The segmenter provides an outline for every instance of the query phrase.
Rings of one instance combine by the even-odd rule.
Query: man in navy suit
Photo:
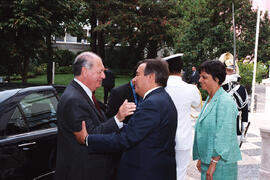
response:
[[[142,100],[142,98],[135,92],[134,81],[133,83],[131,79],[129,82],[120,86],[116,87],[112,89],[109,97],[107,106],[106,110],[106,114],[107,118],[110,118],[116,115],[120,106],[121,106],[126,99],[129,101],[127,102],[134,102],[136,105],[137,108]],[[113,153],[113,165],[114,169],[113,174],[114,172],[113,179],[111,180],[115,180],[117,176],[117,173],[120,161],[122,154],[122,152],[117,152]],[[125,118],[123,122],[127,124],[132,115],[130,115]]]
[[[99,152],[125,151],[122,155],[117,180],[162,180],[167,179],[172,180],[176,180],[176,168],[175,153],[174,149],[175,145],[175,136],[177,124],[177,111],[171,98],[166,92],[164,88],[166,86],[169,72],[167,63],[164,61],[153,59],[139,62],[139,63],[134,80],[136,93],[142,97],[143,97],[143,101],[130,119],[127,125],[125,125],[121,132],[112,134],[102,135],[88,135],[85,130],[84,123],[82,123],[82,130],[78,133],[76,137],[79,142],[88,146],[88,153]]]
[[[197,71],[195,66],[192,66],[192,73],[190,77],[190,83],[193,84],[198,85],[199,78],[199,74],[198,71]]]

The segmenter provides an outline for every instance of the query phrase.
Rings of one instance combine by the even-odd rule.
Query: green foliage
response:
[[[34,74],[38,75],[42,75],[46,74],[47,68],[47,64],[45,63],[43,63],[41,64],[34,67],[33,66],[33,70]]]
[[[55,74],[68,74],[72,73],[72,65],[63,66],[59,66],[59,65],[60,64],[56,63],[55,68]],[[36,75],[45,75],[47,72],[47,64],[45,63],[41,63],[43,64],[38,65],[33,68],[33,73]]]
[[[95,51],[102,56],[102,40],[106,43],[109,48],[113,48],[117,45],[115,44],[128,45],[135,48],[140,49],[140,57],[143,58],[144,51],[146,48],[147,58],[153,58],[157,56],[157,51],[166,45],[172,45],[172,36],[167,33],[168,30],[171,25],[176,25],[178,21],[175,11],[175,7],[178,5],[179,1],[175,0],[162,0],[158,1],[154,0],[124,0],[126,1],[118,0],[114,0],[112,1],[86,1],[85,8],[86,10],[85,15],[86,19],[90,19],[89,21],[92,27],[91,32],[92,51]],[[98,48],[94,46],[98,44]]]
[[[254,64],[252,63],[250,64],[246,63],[240,62],[238,63],[240,75],[241,76],[241,80],[240,81],[243,86],[245,86],[249,94],[250,93],[251,93],[252,82],[253,78],[253,72]],[[262,79],[266,77],[267,72],[267,68],[263,63],[259,62],[257,63],[256,74],[256,82],[259,83],[263,80]]]
[[[106,52],[106,54],[107,54],[104,60],[104,64],[107,66],[108,66],[116,71],[120,74],[127,74],[132,75],[135,66],[140,59],[140,50],[136,49],[132,47],[126,46],[120,46],[110,50],[109,48]]]
[[[180,24],[177,28],[172,26],[170,31],[174,36],[174,46],[177,52],[185,53],[184,59],[183,57],[186,72],[189,74],[192,65],[198,66],[206,60],[219,58],[222,53],[229,52],[233,53],[233,40],[232,7],[232,2],[234,2],[235,12],[236,38],[236,51],[238,59],[244,58],[248,55],[253,56],[254,52],[256,17],[256,12],[251,9],[251,4],[249,0],[218,0],[220,1],[212,0],[182,0],[178,10],[180,18]],[[270,57],[270,19],[265,17],[261,19],[258,58],[263,62],[267,62]]]
[[[205,101],[208,95],[207,91],[202,89],[203,88],[199,88],[199,90],[201,94],[202,100]]]
[[[56,65],[55,72],[57,74],[68,74],[72,73],[72,65],[66,66],[60,66]]]
[[[30,0],[0,0],[0,36],[1,42],[0,47],[1,51],[0,58],[5,61],[3,67],[7,62],[18,65],[12,67],[6,66],[9,70],[11,72],[21,73],[23,80],[26,81],[29,64],[36,60],[40,60],[41,57],[45,59],[48,63],[52,62],[51,34],[58,35],[63,34],[66,27],[70,25],[69,22],[76,20],[74,18],[79,10],[80,4],[80,0],[38,0],[34,1]],[[75,23],[79,26],[79,23]]]
[[[54,62],[56,62],[60,67],[63,66],[67,66],[72,65],[73,62],[75,58],[75,54],[72,52],[68,50],[61,50],[57,49],[56,51],[55,49],[54,56]]]

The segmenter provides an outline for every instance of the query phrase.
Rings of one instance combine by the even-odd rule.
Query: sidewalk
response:
[[[270,108],[268,111],[268,104],[270,104],[270,86],[268,86],[269,91],[266,91],[266,85],[256,85],[255,91],[255,95],[257,95],[257,108],[255,113],[249,113],[249,121],[251,122],[247,136],[247,142],[243,143],[241,148],[242,160],[238,162],[238,180],[259,180],[259,171],[261,159],[261,144],[260,127],[270,126],[270,122],[269,118],[270,114]],[[196,161],[191,161],[188,168],[187,176],[187,180],[200,180],[200,174],[196,168]],[[196,123],[194,119],[193,125]]]

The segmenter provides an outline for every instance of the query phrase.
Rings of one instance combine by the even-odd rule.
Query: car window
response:
[[[22,111],[25,116],[27,125],[28,125],[30,131],[35,130],[44,129],[52,127],[56,127],[56,114],[57,102],[58,102],[56,97],[53,93],[49,92],[44,92],[40,93],[34,93],[27,96],[20,102],[21,107]]]
[[[58,101],[55,95],[51,92],[44,92],[40,93],[33,93],[24,97],[16,108],[11,117],[11,118],[8,123],[5,135],[14,135],[35,130],[48,129],[46,128],[56,127],[56,110]]]
[[[6,131],[6,135],[14,135],[26,132],[28,131],[28,129],[25,123],[25,121],[22,115],[22,114],[19,109],[18,106],[17,106],[12,116],[11,117],[11,118],[7,125]]]

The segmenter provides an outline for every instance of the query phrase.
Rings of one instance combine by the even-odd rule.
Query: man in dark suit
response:
[[[115,117],[107,120],[104,114],[99,110],[93,93],[97,88],[101,86],[102,79],[105,77],[104,72],[104,67],[100,57],[93,53],[89,52],[84,52],[77,56],[73,64],[73,71],[75,78],[67,87],[62,95],[57,109],[58,127],[57,157],[56,170],[56,180],[72,180],[76,179],[85,180],[109,180],[111,171],[111,156],[108,154],[95,153],[89,154],[86,147],[79,144],[75,138],[77,134],[81,129],[82,120],[86,122],[86,129],[89,134],[96,134],[116,132],[123,126],[122,122],[127,115],[131,115],[135,109],[135,104],[124,102],[119,111]]]
[[[153,59],[139,62],[140,65],[138,66],[134,80],[136,92],[143,98],[143,101],[130,119],[127,125],[123,128],[121,132],[107,135],[88,135],[85,129],[84,122],[82,125],[82,130],[77,137],[78,142],[88,145],[88,152],[101,152],[124,151],[120,163],[117,180],[163,180],[165,179],[176,180],[176,170],[175,153],[174,149],[175,145],[175,135],[177,124],[177,111],[171,98],[166,92],[164,88],[166,86],[169,72],[167,63],[164,61]]]
[[[107,103],[108,96],[112,89],[115,85],[115,78],[114,74],[109,68],[105,68],[104,74],[105,72],[105,77],[102,82],[102,86],[104,87],[104,104],[108,104]]]
[[[193,84],[198,85],[199,75],[198,71],[197,71],[195,66],[193,66],[192,69],[192,73],[190,77],[190,83]]]

